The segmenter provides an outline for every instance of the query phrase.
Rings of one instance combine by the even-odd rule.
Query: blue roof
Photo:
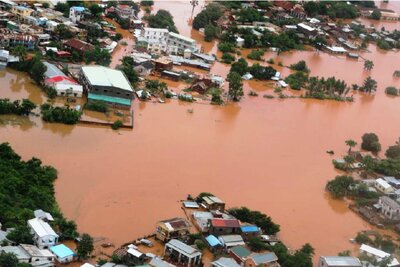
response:
[[[75,253],[69,248],[63,244],[59,244],[61,245],[55,245],[57,246],[50,247],[50,249],[53,253],[54,254],[59,258],[64,258],[75,255]]]
[[[210,235],[205,238],[208,243],[211,247],[216,247],[214,246],[220,245],[222,246],[221,242],[213,235]]]
[[[244,233],[255,232],[259,232],[259,228],[257,226],[251,225],[244,225],[246,226],[241,226],[241,231]]]
[[[95,100],[118,104],[122,105],[129,106],[131,105],[131,101],[132,100],[123,98],[108,96],[104,95],[100,95],[92,93],[89,93],[88,95],[88,99],[91,100]]]
[[[86,9],[85,8],[80,6],[73,6],[72,9],[76,10],[74,11],[82,12]]]

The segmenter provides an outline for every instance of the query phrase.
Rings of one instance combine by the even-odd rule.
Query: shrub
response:
[[[58,122],[66,124],[76,124],[79,120],[81,116],[81,112],[74,109],[70,109],[67,105],[67,107],[54,107],[48,104],[42,104],[41,109],[42,119],[47,122]]]
[[[117,130],[123,126],[123,122],[120,120],[116,120],[111,126],[111,127],[113,130]]]
[[[267,63],[271,64],[275,64],[274,60],[271,58],[268,60],[267,59]]]
[[[250,91],[248,95],[251,96],[258,96],[258,94],[254,91]]]
[[[225,53],[223,54],[221,59],[223,63],[230,64],[234,61],[235,61],[235,57],[231,54],[229,53]]]
[[[354,178],[350,176],[343,175],[341,176],[336,176],[334,180],[328,181],[326,188],[332,195],[335,198],[342,198],[348,194],[351,186],[355,184]]]
[[[386,94],[390,95],[397,96],[399,92],[398,89],[392,86],[390,86],[385,89]]]
[[[108,107],[106,103],[107,102],[101,101],[89,101],[85,106],[86,109],[94,111],[106,113],[108,111]]]
[[[256,60],[261,61],[262,59],[263,54],[264,56],[265,51],[263,50],[252,50],[247,56],[247,58],[254,60]]]
[[[234,45],[230,43],[223,42],[218,45],[218,50],[219,50],[224,53],[234,53],[235,51],[235,47]]]
[[[365,133],[362,137],[362,142],[361,147],[362,149],[376,153],[380,151],[381,149],[381,144],[379,143],[379,139],[377,135],[374,133]]]
[[[303,60],[300,61],[294,64],[290,65],[290,69],[298,71],[307,72],[309,72],[310,71],[308,67],[307,66],[306,62]]]

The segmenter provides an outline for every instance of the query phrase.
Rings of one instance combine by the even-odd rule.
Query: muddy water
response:
[[[344,140],[351,138],[358,140],[364,132],[377,132],[384,148],[393,143],[400,135],[400,98],[387,97],[382,90],[389,85],[400,86],[400,80],[392,77],[393,70],[399,69],[400,53],[382,52],[370,45],[370,52],[362,56],[374,61],[375,67],[370,74],[379,82],[379,91],[375,96],[357,95],[355,103],[293,99],[270,99],[245,97],[241,103],[221,107],[184,103],[172,101],[167,104],[147,103],[134,101],[135,127],[131,132],[126,130],[115,132],[108,128],[79,125],[75,127],[57,124],[45,124],[35,117],[15,123],[6,118],[0,126],[0,141],[9,141],[17,152],[27,158],[35,155],[59,170],[59,178],[56,183],[56,193],[60,206],[67,217],[76,220],[80,231],[89,233],[97,237],[107,237],[120,244],[152,231],[157,220],[182,214],[178,201],[190,193],[195,194],[202,191],[211,191],[226,201],[230,207],[242,205],[265,212],[281,225],[281,237],[290,247],[295,248],[308,241],[317,249],[316,254],[335,254],[350,247],[348,240],[361,230],[370,228],[367,224],[349,210],[345,202],[330,199],[324,191],[325,182],[338,174],[331,165],[332,157],[324,152],[333,149],[338,157],[346,152]],[[310,67],[312,75],[327,76],[334,75],[350,83],[360,83],[369,73],[364,71],[362,62],[311,51],[280,54],[267,53],[264,58],[272,58],[286,66],[303,58]],[[0,96],[15,99],[27,97],[38,103],[42,103],[44,97],[25,75],[9,70],[0,70]],[[262,82],[245,82],[245,88],[262,92],[272,90]],[[211,72],[225,76],[230,67],[217,62]],[[290,73],[287,68],[280,68],[284,76]],[[178,23],[178,28],[184,28],[186,21]],[[208,49],[212,50],[215,45],[211,43]],[[193,109],[193,113],[188,113],[187,109]]]

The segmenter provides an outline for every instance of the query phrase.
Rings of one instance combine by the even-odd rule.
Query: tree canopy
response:
[[[147,17],[147,19],[149,27],[158,28],[163,28],[167,29],[172,32],[178,33],[178,31],[173,20],[173,18],[169,11],[168,11],[161,9],[154,15],[151,15]]]
[[[264,233],[269,234],[274,234],[278,233],[280,229],[279,225],[274,223],[270,217],[264,214],[259,211],[254,211],[249,209],[245,207],[241,207],[239,208],[233,208],[228,210],[229,214],[230,214],[239,220],[243,222],[245,222],[253,224],[259,227]]]

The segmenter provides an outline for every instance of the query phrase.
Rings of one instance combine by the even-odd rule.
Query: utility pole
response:
[[[190,0],[190,4],[192,5],[192,10],[191,17],[193,17],[194,9],[199,3],[199,1],[197,0]]]

